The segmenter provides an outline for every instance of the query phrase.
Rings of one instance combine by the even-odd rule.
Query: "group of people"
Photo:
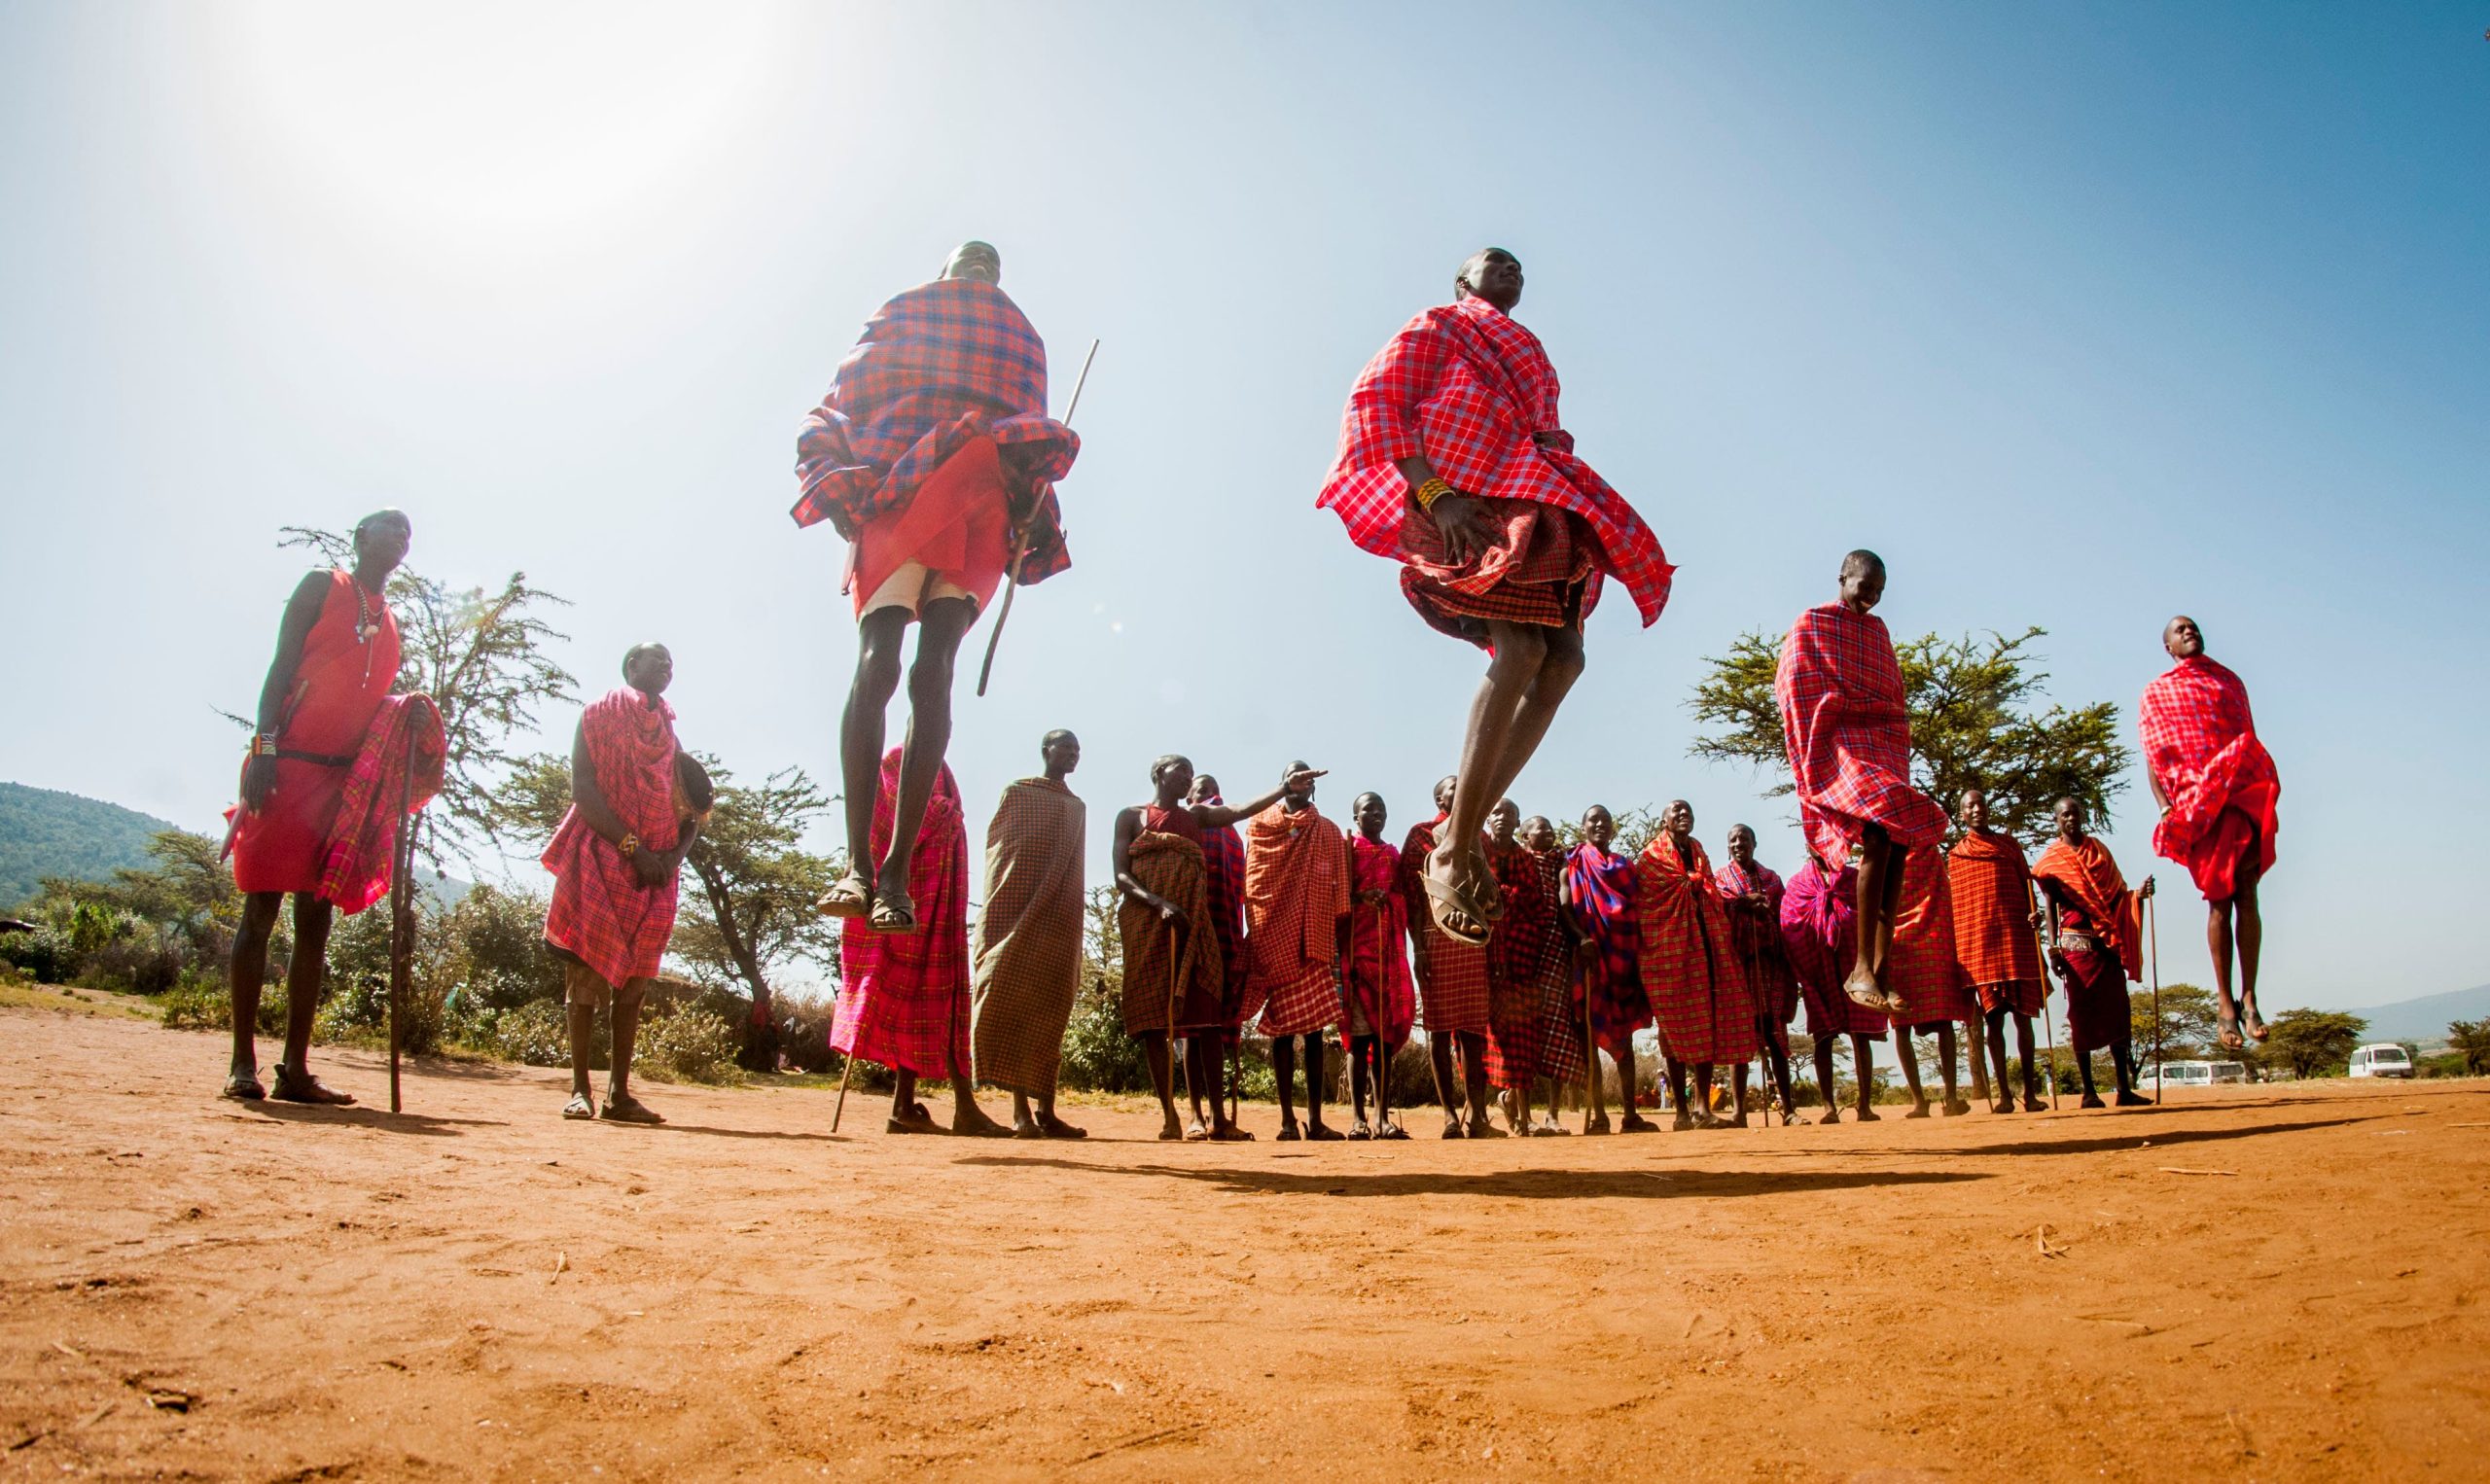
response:
[[[2039,863],[1988,824],[1977,789],[1948,815],[1913,782],[1903,682],[1881,619],[1885,563],[1864,549],[1844,559],[1835,601],[1802,613],[1784,642],[1776,689],[1809,856],[1788,882],[1756,860],[1754,831],[1738,826],[1716,871],[1681,800],[1638,856],[1618,854],[1609,812],[1589,809],[1569,851],[1547,817],[1522,818],[1507,796],[1585,667],[1582,622],[1613,578],[1650,626],[1665,607],[1674,571],[1647,523],[1578,454],[1558,416],[1558,379],[1540,340],[1513,317],[1525,280],[1514,255],[1491,247],[1462,264],[1450,301],[1418,313],[1372,359],[1351,389],[1334,464],[1318,497],[1360,548],[1399,563],[1402,594],[1425,623],[1487,654],[1431,817],[1392,846],[1382,797],[1360,795],[1345,831],[1315,808],[1316,768],[1292,762],[1272,791],[1234,806],[1182,756],[1154,763],[1150,798],[1118,814],[1113,848],[1125,1029],[1142,1042],[1170,1139],[1241,1140],[1224,1074],[1248,1024],[1270,1039],[1285,1140],[1406,1136],[1389,1108],[1389,1057],[1424,1024],[1447,1138],[1552,1132],[1555,1090],[1584,1078],[1590,1130],[1609,1128],[1597,1053],[1617,1059],[1626,1093],[1618,1128],[1652,1128],[1633,1107],[1635,1034],[1654,1025],[1680,1124],[1719,1122],[1711,1087],[1725,1073],[1729,1122],[1744,1122],[1747,1067],[1761,1058],[1785,1110],[1792,1102],[1788,1028],[1805,1002],[1820,1088],[1831,1089],[1834,1038],[1851,1037],[1866,1119],[1872,1039],[1892,1031],[1918,1115],[1928,1112],[1908,1036],[1939,1035],[1947,1112],[1956,1112],[1954,1025],[1981,1025],[2005,1113],[2009,1019],[2023,1051],[2025,1107],[2036,1104],[2030,1019],[2042,1009],[2044,955],[2065,984],[2089,1102],[2089,1049],[2113,1050],[2120,1101],[2136,1096],[2125,1006],[2139,901],[2071,797]],[[843,923],[833,1047],[894,1073],[891,1132],[1080,1138],[1054,1108],[1062,1040],[1082,976],[1085,808],[1067,784],[1081,751],[1068,730],[1042,740],[1043,771],[1008,787],[986,832],[986,897],[971,936],[966,806],[946,762],[959,645],[1005,584],[1033,584],[1070,566],[1057,493],[1081,441],[1049,413],[1045,342],[1002,288],[1000,253],[974,240],[872,316],[799,436],[797,524],[831,523],[843,538],[860,646],[839,737],[849,866],[817,905]],[[306,577],[282,621],[229,837],[248,905],[231,965],[236,1032],[228,1096],[341,1102],[303,1063],[330,915],[378,900],[400,825],[441,783],[441,719],[421,695],[396,693],[398,631],[381,594],[412,533],[394,510],[357,526],[354,567]],[[642,644],[623,657],[624,685],[586,709],[573,739],[571,809],[543,858],[556,884],[544,936],[566,966],[575,1067],[567,1116],[658,1121],[627,1088],[632,1028],[672,929],[678,875],[709,806],[709,781],[675,742],[665,649]],[[2163,856],[2186,863],[2207,899],[2225,1039],[2257,1038],[2258,882],[2274,858],[2276,778],[2238,683],[2183,617],[2163,636],[2175,665],[2146,690],[2141,723]],[[297,921],[290,1029],[272,1095],[259,1082],[251,1032],[270,930],[289,892]],[[1328,1037],[1347,1048],[1354,1122],[1344,1134],[1323,1120]],[[602,1109],[590,1085],[587,1043],[599,1007],[612,1014],[614,1060]],[[886,747],[887,711],[906,678],[909,717],[901,746]],[[925,1077],[951,1084],[947,1127],[916,1096]],[[978,1107],[979,1080],[1013,1094],[1009,1127]]]

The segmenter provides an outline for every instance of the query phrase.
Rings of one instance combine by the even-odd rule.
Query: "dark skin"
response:
[[[656,1123],[664,1121],[631,1095],[627,1087],[640,1011],[639,1002],[624,1003],[618,995],[611,1000],[612,1030],[610,1067],[605,1117],[617,1121]],[[572,803],[590,830],[619,850],[632,831],[614,810],[595,778],[583,721],[575,729],[571,762]],[[573,1075],[571,1097],[562,1112],[566,1118],[589,1118],[597,1115],[589,1082],[595,1006],[577,1003],[566,1007]],[[674,881],[701,824],[696,817],[684,823],[675,848],[660,850],[635,842],[626,860],[640,887],[654,889]],[[663,645],[642,644],[627,653],[622,670],[626,683],[654,710],[673,678],[673,660]]]
[[[2031,1017],[2014,1012],[2010,1005],[2003,1004],[1985,1013],[1985,1037],[1996,1094],[1990,1108],[1997,1113],[2010,1113],[2016,1109],[2009,1078],[2010,1068],[2006,1030],[2010,1017],[2014,1024],[2024,1075],[2024,1107],[2027,1112],[2045,1111],[2035,1060],[2035,1045]],[[1976,788],[1966,790],[1958,801],[1958,819],[1968,832],[1983,832],[1989,830],[1989,807],[1984,792]],[[2036,929],[2044,924],[2044,912],[2036,905],[2030,909],[2030,922]]]
[[[2261,913],[2258,898],[2262,866],[2260,842],[2251,837],[2234,868],[2232,897],[2208,902],[2207,942],[2214,968],[2221,1044],[2234,1049],[2244,1045],[2242,1035],[2262,1042],[2269,1035],[2257,1005],[2256,990],[2261,947]],[[2169,620],[2163,634],[2164,651],[2174,661],[2203,655],[2206,652],[2201,627],[2184,614]],[[2146,773],[2159,811],[2165,816],[2173,806],[2159,779],[2149,767]],[[2234,961],[2236,966],[2238,996],[2234,1002]]]
[[[1894,916],[1898,909],[1903,874],[1903,854],[1880,826],[1869,822],[1865,828],[1856,880],[1857,957],[1843,986],[1846,995],[1864,1006],[1899,1015],[1904,1008],[1899,997],[1889,996],[1882,985],[1883,969],[1890,950]],[[1858,549],[1846,555],[1837,580],[1837,600],[1844,608],[1863,617],[1870,614],[1881,600],[1886,584],[1886,565],[1872,552]]]
[[[1187,1084],[1192,1115],[1187,1129],[1214,1128],[1218,1121],[1217,1114],[1206,1118],[1203,1110],[1204,1093],[1208,1091],[1226,1113],[1235,1138],[1251,1138],[1241,1132],[1232,1130],[1232,1122],[1235,1111],[1219,1092],[1223,1083],[1214,1082],[1207,1088],[1189,1073]],[[1223,793],[1216,776],[1205,773],[1198,773],[1185,795],[1187,803],[1217,803]],[[1235,1038],[1232,1029],[1222,1032],[1219,1042],[1231,1047]],[[1220,1044],[1209,1047],[1215,1070]],[[1190,1042],[1187,1054],[1189,1068],[1193,1066]]]
[[[2149,1106],[2149,1100],[2137,1093],[2135,1058],[2125,1017],[2120,1016],[2112,1049],[2116,1104],[2121,1107]],[[2078,939],[2081,935],[2062,934],[2059,916],[2062,904],[2060,890],[2054,883],[2044,882],[2050,965],[2070,987],[2075,983],[2072,967],[2061,948],[2061,938]],[[2070,845],[2080,845],[2087,837],[2088,822],[2081,800],[2063,796],[2055,805],[2054,816],[2060,838]],[[2077,1058],[2082,1092],[2081,1106],[2096,1110],[2104,1106],[2095,1086],[2089,1054]],[[2153,880],[2149,876],[2137,890],[2139,897],[2150,899],[2155,892]],[[2107,945],[2095,942],[2095,951],[2108,952]]]
[[[355,1102],[350,1095],[325,1087],[307,1070],[307,1045],[323,990],[326,946],[334,922],[334,905],[309,893],[296,893],[293,901],[294,950],[287,975],[289,1015],[274,1095],[280,1100],[337,1106]],[[249,1101],[268,1095],[258,1078],[255,1031],[272,932],[285,901],[283,892],[247,893],[229,967],[229,987],[233,1012],[232,1049],[225,1096]],[[277,646],[257,705],[256,731],[272,736],[281,728],[287,697],[295,686],[308,635],[320,618],[331,583],[328,572],[308,573],[291,596],[281,619]],[[374,613],[381,611],[387,581],[405,558],[411,542],[411,524],[402,512],[387,510],[363,518],[354,532],[354,579]],[[243,765],[239,792],[244,812],[257,813],[266,807],[278,783],[277,758],[254,755]]]
[[[1191,761],[1172,755],[1153,765],[1154,808],[1188,811],[1198,826],[1207,829],[1230,827],[1285,800],[1294,813],[1310,806],[1315,780],[1325,773],[1295,763],[1284,775],[1281,787],[1240,807],[1185,801],[1195,779]],[[1131,844],[1143,830],[1143,805],[1121,810],[1116,819],[1112,857],[1117,886],[1125,899],[1143,904],[1181,933],[1195,931],[1177,904],[1147,889],[1131,874]],[[1162,1140],[1179,1141],[1188,1137],[1174,1105],[1170,1028],[1141,1032],[1145,1054],[1163,1112]],[[1187,1038],[1186,1068],[1190,1087],[1217,1086],[1219,1046],[1215,1036]],[[1201,1132],[1197,1113],[1194,1129],[1216,1142],[1233,1142],[1244,1136],[1230,1120],[1225,1099],[1214,1099],[1214,1127]],[[1320,1124],[1319,1087],[1309,1093],[1315,1127],[1331,1137],[1340,1137]],[[1320,1036],[1314,1036],[1311,1062],[1317,1078],[1320,1073]],[[1283,1114],[1288,1114],[1288,1078],[1282,1077]],[[1287,1038],[1273,1043],[1275,1057]]]
[[[1434,905],[1435,918],[1449,934],[1473,940],[1485,936],[1497,899],[1495,878],[1478,842],[1485,814],[1511,788],[1544,738],[1562,702],[1585,667],[1582,637],[1576,630],[1493,619],[1485,623],[1492,657],[1467,721],[1447,825],[1425,868],[1430,879],[1452,888],[1467,906]],[[1497,528],[1484,503],[1459,490],[1439,497],[1430,512],[1413,516],[1434,521],[1453,561],[1463,564],[1494,544]],[[1482,299],[1508,314],[1519,301],[1524,282],[1520,265],[1511,253],[1491,248],[1473,256],[1456,278],[1456,294]],[[1422,452],[1397,463],[1412,493],[1439,475]],[[1565,443],[1561,430],[1533,430],[1533,441],[1544,448]]]
[[[1444,1138],[1502,1136],[1490,1127],[1485,1116],[1484,1038],[1477,1032],[1431,1033],[1427,1036],[1431,1068],[1440,1103],[1445,1113]],[[1429,972],[1434,926],[1425,916],[1413,916],[1408,925],[1414,963],[1423,985]],[[1458,776],[1448,775],[1438,782],[1433,793],[1439,812],[1448,812],[1458,795]],[[1462,1076],[1456,1082],[1452,1061],[1456,1043],[1462,1055]],[[1465,1102],[1469,1117],[1466,1126],[1462,1117]],[[1447,832],[1451,827],[1448,819],[1443,828]]]
[[[1666,1061],[1674,1088],[1681,1066],[1691,1071],[1691,1097],[1679,1103],[1680,1119],[1690,1118],[1698,1127],[1745,1127],[1749,1123],[1744,1104],[1749,1064],[1740,1061],[1731,1068],[1732,1116],[1724,1120],[1712,1112],[1711,1101],[1715,1065],[1707,1061],[1688,1065],[1669,1055]],[[1696,846],[1693,836],[1694,816],[1687,800],[1672,800],[1663,812],[1662,829],[1672,839],[1682,859],[1690,859]],[[1699,889],[1710,890],[1711,883],[1703,882]]]
[[[1760,1045],[1763,1048],[1767,1076],[1771,1077],[1785,1113],[1795,1106],[1789,1055],[1780,1036],[1781,1028],[1762,1007],[1759,1007],[1757,1025]],[[1739,868],[1752,872],[1757,868],[1756,835],[1750,827],[1740,824],[1733,827],[1725,844],[1730,859]],[[1761,891],[1751,891],[1729,903],[1730,908],[1762,922],[1768,931],[1777,935],[1779,930],[1769,896]]]
[[[1350,1048],[1354,1122],[1348,1137],[1390,1139],[1406,1137],[1390,1117],[1389,1105],[1388,1054],[1378,1035],[1371,1033],[1353,1037]],[[1389,813],[1380,795],[1370,792],[1360,795],[1352,804],[1353,822],[1362,838],[1374,845],[1387,846],[1383,833]],[[1367,889],[1353,894],[1354,906],[1375,911],[1389,903],[1392,894],[1388,889]],[[1373,1090],[1376,1108],[1376,1123],[1370,1129],[1365,1111],[1370,1083]],[[1398,943],[1380,946],[1387,950],[1397,950]]]
[[[1033,1099],[1025,1091],[1013,1091],[1013,1131],[1015,1137],[1041,1139],[1085,1139],[1086,1131],[1056,1116],[1054,1090],[1050,1088]],[[1045,775],[1049,781],[1062,786],[1077,767],[1082,754],[1078,737],[1067,729],[1049,732],[1040,744]]]
[[[1880,1121],[1880,1115],[1874,1113],[1871,1100],[1875,1037],[1854,1034],[1849,1037],[1857,1077],[1854,1100],[1855,1119],[1864,1122]],[[1824,1113],[1816,1121],[1822,1125],[1839,1122],[1837,1106],[1834,1100],[1835,1079],[1833,1071],[1835,1037],[1818,1036],[1813,1039],[1813,1061],[1818,1088],[1824,1104]],[[1837,879],[1838,872],[1826,872],[1827,877]]]
[[[1562,1136],[1568,1133],[1556,1119],[1562,1090],[1554,1078],[1542,1078],[1546,1101],[1546,1116],[1535,1126],[1527,1125],[1528,1105],[1526,1096],[1522,1104],[1522,1120],[1514,1124],[1517,1131],[1526,1127],[1533,1137]],[[1542,855],[1555,851],[1560,843],[1553,823],[1544,816],[1533,816],[1521,822],[1519,839],[1523,848]],[[1559,1032],[1574,1037],[1579,1044],[1583,1030],[1577,1024]],[[1569,916],[1560,913],[1560,919],[1570,937],[1574,927]]]
[[[978,605],[969,598],[943,597],[925,601],[920,614],[899,607],[876,610],[862,617],[857,663],[841,724],[841,765],[850,869],[817,904],[829,916],[864,916],[872,931],[915,932],[915,911],[907,880],[918,834],[952,731],[952,689],[959,644],[978,617]],[[886,709],[900,687],[907,627],[912,622],[921,625],[914,659],[906,669],[910,714],[904,741],[893,834],[870,883],[864,875],[886,739]],[[954,250],[941,276],[999,284],[999,254],[987,243],[971,241]]]
[[[1560,890],[1560,908],[1576,946],[1578,961],[1586,965],[1597,955],[1586,908],[1575,901],[1569,881]],[[1638,1079],[1630,1038],[1616,1054],[1621,1088],[1625,1090],[1625,1106],[1621,1113],[1621,1127],[1632,1132],[1656,1131],[1656,1127],[1632,1111],[1632,1091]],[[1585,1123],[1585,1133],[1600,1134],[1611,1132],[1605,1106],[1605,1080],[1595,1073],[1600,1048],[1586,1044],[1586,1059],[1593,1072],[1589,1078],[1591,1104]],[[1594,804],[1582,817],[1580,828],[1585,841],[1608,851],[1615,837],[1615,818],[1604,806]],[[1682,1092],[1673,1087],[1672,1096],[1684,1107]]]

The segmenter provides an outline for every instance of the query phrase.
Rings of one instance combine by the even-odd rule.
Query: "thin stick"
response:
[[[391,893],[391,960],[387,1020],[389,1062],[390,1110],[393,1114],[403,1112],[401,1084],[401,1004],[409,975],[410,955],[411,873],[413,830],[409,817],[413,792],[414,762],[411,740],[393,843],[393,873]]]
[[[2163,1078],[2161,1059],[2161,1021],[2159,1011],[2157,962],[2157,926],[2152,898],[2148,897],[2144,900],[2151,956],[2152,999],[2154,1023],[2153,1051],[2155,1085],[2153,1100],[2157,1107],[2161,1102]]]
[[[2041,1012],[2049,1057],[2048,1086],[2051,1113],[2059,1111],[2053,1025],[2048,1003],[2051,984],[2046,941],[2040,927],[2035,925],[2036,940],[2042,949],[2042,981],[2043,989]]]
[[[834,1118],[831,1132],[837,1133],[855,1059],[851,1053],[844,1057],[841,1079],[834,1109]]]
[[[1005,597],[989,638],[989,644],[981,665],[976,692],[981,698],[985,693],[1000,639],[1016,592],[1018,571],[1025,556],[1038,513],[1034,504],[1026,518],[1018,524],[1011,564],[1007,570]],[[1063,421],[1068,430],[1100,341],[1094,339],[1085,360]]]

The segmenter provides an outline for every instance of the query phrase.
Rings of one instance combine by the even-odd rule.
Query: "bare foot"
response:
[[[1046,1138],[1068,1140],[1085,1139],[1086,1135],[1085,1129],[1071,1124],[1051,1113],[1039,1113],[1035,1120]]]
[[[946,1132],[942,1126],[934,1122],[924,1104],[920,1101],[910,1103],[903,1109],[896,1108],[886,1121],[886,1132],[894,1134],[924,1135],[938,1135]]]
[[[1642,1117],[1639,1113],[1627,1113],[1621,1116],[1618,1126],[1621,1133],[1633,1134],[1660,1132],[1658,1126],[1649,1119]]]
[[[1456,1116],[1447,1115],[1441,1136],[1443,1140],[1456,1140],[1466,1137],[1461,1120]]]
[[[1866,1123],[1870,1122],[1881,1121],[1882,1117],[1871,1108],[1864,1107],[1856,1110],[1854,1115],[1855,1121]]]
[[[323,1106],[350,1106],[357,1101],[352,1095],[328,1088],[305,1070],[297,1071],[281,1066],[276,1071],[273,1087],[269,1095],[277,1101]]]
[[[1500,1139],[1510,1137],[1505,1130],[1494,1127],[1484,1115],[1480,1114],[1473,1117],[1468,1124],[1467,1137],[1473,1139]]]
[[[1212,1142],[1251,1142],[1256,1138],[1255,1134],[1244,1130],[1231,1123],[1215,1125],[1210,1137]]]
[[[2010,1096],[2004,1100],[1992,1102],[1991,1107],[1991,1113],[2001,1115],[2010,1114],[2015,1112],[2015,1105]]]
[[[1942,1103],[1942,1111],[1946,1116],[1956,1116],[1968,1114],[1972,1111],[1970,1103],[1958,1097],[1949,1097]]]
[[[1842,985],[1845,995],[1855,1003],[1878,1012],[1885,1012],[1890,1008],[1886,994],[1877,983],[1874,974],[1863,966],[1855,967]]]
[[[1041,1124],[1034,1117],[1029,1118],[1015,1118],[1012,1131],[1014,1138],[1030,1140],[1045,1140],[1048,1136]]]
[[[1301,1142],[1304,1137],[1297,1120],[1292,1117],[1284,1120],[1282,1128],[1276,1137],[1277,1142]]]
[[[853,918],[867,915],[872,909],[872,888],[860,872],[852,868],[815,902],[816,911],[822,915],[836,918]]]
[[[1839,1122],[1839,1112],[1837,1108],[1829,1108],[1815,1121],[1816,1126],[1832,1125]]]
[[[2269,1031],[2253,1001],[2248,1001],[2243,1006],[2246,1033],[2250,1039],[2259,1042],[2268,1041]]]
[[[1911,1111],[1903,1115],[1904,1119],[1925,1119],[1931,1116],[1930,1105],[1927,1101],[1923,1100],[1914,1104]]]
[[[2022,1110],[2027,1113],[2041,1113],[2046,1111],[2046,1105],[2042,1098],[2036,1094],[2026,1091]]]
[[[2151,1100],[2132,1091],[2121,1090],[2116,1095],[2116,1102],[2117,1107],[2152,1107]]]
[[[1613,1131],[1608,1115],[1604,1112],[1592,1116],[1583,1132],[1593,1135],[1610,1135]]]
[[[1011,1130],[984,1113],[974,1102],[956,1105],[953,1123],[948,1131],[952,1136],[981,1138],[1011,1138]]]

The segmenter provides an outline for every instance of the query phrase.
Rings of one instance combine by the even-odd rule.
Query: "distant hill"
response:
[[[2370,1022],[2364,1036],[2372,1041],[2408,1041],[2433,1042],[2445,1040],[2449,1022],[2456,1019],[2477,1020],[2490,1017],[2490,983],[2468,989],[2350,1010]]]
[[[65,793],[0,781],[0,907],[14,906],[36,895],[42,876],[109,881],[116,868],[148,866],[145,848],[153,834],[175,828],[171,823],[121,806]]]

